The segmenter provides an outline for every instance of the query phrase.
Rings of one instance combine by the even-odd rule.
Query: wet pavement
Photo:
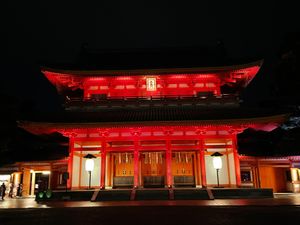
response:
[[[300,206],[300,194],[285,193],[279,194],[274,194],[274,198],[260,199],[226,199],[204,200],[159,200],[137,201],[104,201],[100,202],[80,201],[57,201],[42,203],[38,203],[32,198],[7,198],[2,201],[0,199],[0,209],[33,208],[49,208],[80,207],[106,207],[129,206]]]
[[[265,225],[288,224],[296,224],[300,219],[300,194],[276,194],[274,199],[248,199],[214,200],[189,200],[167,201],[141,201],[107,202],[90,202],[86,201],[78,202],[52,202],[40,204],[36,203],[33,198],[21,199],[7,199],[0,202],[0,225],[58,225],[62,224],[67,225],[111,225],[115,224],[117,225],[128,224],[133,225],[137,224],[142,225],[155,224],[172,225],[201,224],[210,225],[214,224],[231,225],[238,225],[261,224]]]

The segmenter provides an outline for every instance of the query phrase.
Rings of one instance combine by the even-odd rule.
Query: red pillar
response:
[[[83,98],[86,99],[90,96],[88,96],[88,91],[87,90],[88,88],[85,84],[83,87]]]
[[[68,163],[68,167],[69,179],[67,181],[67,188],[70,189],[72,188],[72,180],[73,164],[73,154],[74,148],[73,150],[74,146],[74,138],[75,137],[71,136],[69,138],[69,152]]]
[[[101,146],[102,147],[101,154],[101,170],[100,187],[101,189],[105,189],[105,182],[106,166],[106,141],[104,141],[106,140],[102,141]]]
[[[139,144],[138,140],[135,140],[134,143],[134,188],[137,188],[139,185]]]
[[[237,187],[241,186],[241,181],[240,164],[239,157],[237,147],[237,138],[236,134],[234,134],[232,139],[233,145],[233,149],[234,159],[235,167],[236,181],[236,185]]]
[[[215,89],[216,93],[216,96],[221,96],[221,84],[222,83],[218,82],[216,84],[216,91]]]
[[[205,158],[205,154],[204,143],[202,138],[200,138],[200,160],[201,176],[201,181],[202,187],[206,187],[207,185],[206,175]]]
[[[167,140],[166,143],[167,148],[166,153],[166,164],[167,180],[167,185],[168,187],[172,187],[173,185],[172,175],[171,164],[172,158],[171,145],[171,141],[169,140]]]

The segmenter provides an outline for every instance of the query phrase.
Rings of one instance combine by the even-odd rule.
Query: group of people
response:
[[[14,184],[12,182],[9,186],[9,191],[8,196],[12,198],[16,196],[17,196],[21,197],[22,195],[22,184],[20,184],[17,186],[17,190],[15,194],[14,188]],[[0,191],[2,200],[4,200],[4,198],[6,194],[6,186],[3,182],[2,185],[0,187]]]

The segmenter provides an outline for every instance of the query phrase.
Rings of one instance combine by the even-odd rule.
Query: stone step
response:
[[[217,199],[249,199],[268,198],[273,198],[273,190],[268,188],[221,188],[212,188],[211,190],[216,200]]]
[[[131,200],[131,196],[132,190],[130,189],[127,189],[123,190],[100,190],[95,201],[129,201]]]
[[[169,190],[167,189],[152,189],[150,190],[144,189],[142,190],[136,190],[136,196],[135,200],[169,200]]]
[[[174,199],[177,200],[207,200],[211,199],[211,197],[208,192],[207,189],[174,189]]]

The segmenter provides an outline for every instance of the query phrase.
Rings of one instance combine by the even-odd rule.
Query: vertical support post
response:
[[[35,186],[36,176],[35,172],[32,172],[31,175],[31,190],[30,188],[31,192],[30,195],[34,195],[35,193]]]
[[[101,189],[105,189],[105,182],[106,166],[106,141],[104,140],[102,140],[101,145],[101,170],[100,187]]]
[[[205,159],[205,155],[204,142],[202,137],[200,137],[200,160],[201,176],[201,183],[202,187],[206,187],[207,185],[206,174]]]
[[[260,171],[260,164],[258,159],[256,159],[256,171],[257,185],[256,187],[259,188],[261,188],[261,184]]]
[[[216,169],[217,177],[217,186],[219,189],[219,169]]]
[[[221,95],[221,82],[219,81],[217,82],[216,83],[216,87],[215,92],[216,96],[220,97]]]
[[[55,187],[52,187],[51,183],[52,183],[53,169],[53,163],[50,163],[50,172],[48,181],[48,185],[47,189],[52,189]]]
[[[72,189],[72,180],[73,164],[73,158],[74,148],[73,150],[74,146],[74,138],[71,134],[71,136],[69,136],[69,150],[68,167],[69,179],[67,181],[67,187],[68,189]],[[79,171],[80,173],[82,172],[80,171]]]
[[[174,187],[173,186],[172,174],[171,165],[172,157],[171,146],[171,142],[168,137],[168,139],[166,141],[167,150],[166,151],[166,164],[167,180],[167,186],[170,188]]]
[[[81,188],[81,184],[82,172],[82,162],[83,156],[82,151],[80,151],[79,160],[80,160],[79,165],[79,180],[78,185],[79,183],[79,188]]]
[[[232,142],[234,158],[235,169],[236,179],[236,186],[239,187],[241,186],[241,180],[240,163],[238,154],[237,145],[237,138],[236,133],[234,133],[232,138]]]
[[[109,154],[107,155],[106,156],[106,178],[107,182],[106,185],[112,187],[112,167],[111,169],[112,165],[112,156],[113,155]]]
[[[88,99],[89,98],[89,94],[87,90],[88,90],[88,88],[85,82],[83,85],[83,97],[84,99]]]
[[[139,184],[139,142],[136,137],[134,141],[134,188],[138,188]]]
[[[91,189],[91,172],[93,171],[89,171],[89,188],[87,189]]]

